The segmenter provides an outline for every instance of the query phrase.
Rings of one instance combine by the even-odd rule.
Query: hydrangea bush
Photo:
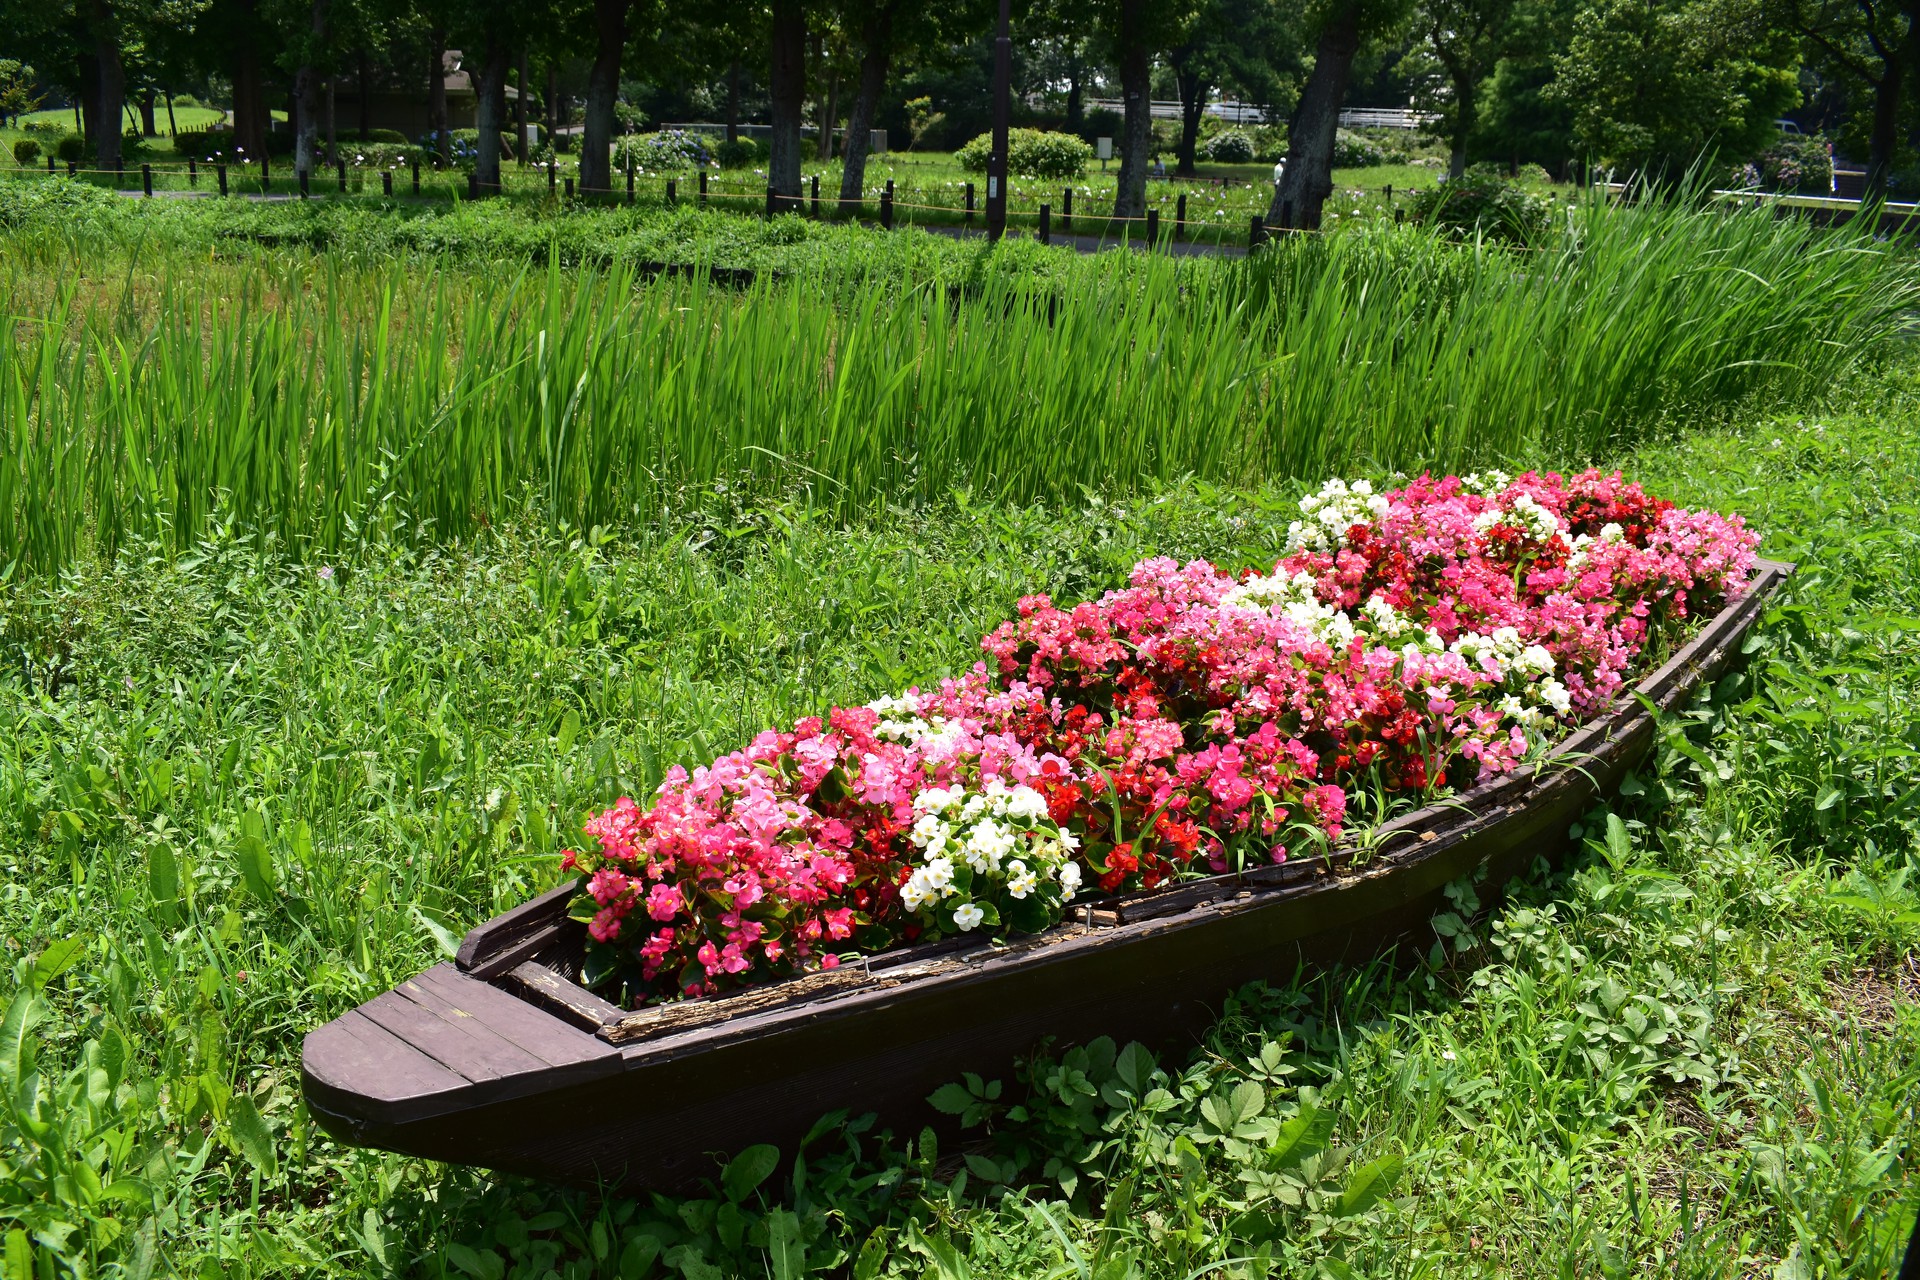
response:
[[[1572,478],[1536,473],[1418,479],[1385,492],[1335,479],[1302,500],[1283,555],[1267,572],[1227,573],[1206,562],[1141,561],[1124,588],[1067,608],[1035,595],[981,642],[986,660],[961,677],[771,731],[707,766],[671,769],[650,808],[625,798],[584,825],[591,844],[565,855],[564,866],[582,877],[573,912],[589,929],[587,982],[621,986],[631,1002],[699,996],[838,965],[841,957],[949,936],[1030,934],[1055,924],[1082,891],[1127,892],[1327,849],[1342,837],[1355,791],[1423,798],[1507,771],[1620,698],[1635,668],[1746,586],[1758,541],[1739,519],[1686,510],[1592,469]]]

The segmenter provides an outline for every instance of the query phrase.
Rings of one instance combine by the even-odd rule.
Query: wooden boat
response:
[[[560,887],[474,929],[452,962],[435,967],[307,1035],[302,1079],[309,1111],[331,1135],[349,1143],[563,1181],[678,1190],[716,1173],[716,1158],[765,1141],[790,1152],[820,1115],[842,1107],[917,1127],[931,1117],[923,1099],[962,1072],[1001,1073],[1046,1036],[1070,1043],[1105,1035],[1163,1045],[1208,1024],[1225,992],[1254,978],[1289,979],[1300,965],[1368,956],[1427,931],[1448,883],[1484,865],[1496,889],[1539,857],[1565,851],[1569,826],[1600,796],[1610,795],[1653,743],[1654,721],[1642,701],[1670,709],[1739,660],[1742,641],[1792,567],[1762,561],[1753,586],[1607,714],[1568,737],[1545,762],[1386,824],[1364,862],[1350,851],[1098,902],[1046,933],[1001,946],[969,941],[906,949],[864,963],[718,998],[627,1012],[577,984],[584,927],[565,916],[572,885]]]

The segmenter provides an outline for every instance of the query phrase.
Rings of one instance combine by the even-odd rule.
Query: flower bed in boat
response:
[[[1646,656],[1666,650],[1692,617],[1713,614],[1749,580],[1757,539],[1738,518],[1683,510],[1614,475],[1426,477],[1385,493],[1335,479],[1307,499],[1272,572],[1232,576],[1205,562],[1141,561],[1126,588],[1066,609],[1036,595],[981,643],[987,659],[961,678],[801,721],[691,772],[674,767],[648,809],[626,798],[584,824],[592,842],[563,861],[583,878],[572,910],[590,934],[583,980],[635,1003],[707,995],[839,964],[839,957],[956,935],[1035,933],[1058,921],[1077,894],[1123,892],[1327,849],[1359,807],[1380,819],[1398,796],[1414,803],[1507,770],[1608,706]]]

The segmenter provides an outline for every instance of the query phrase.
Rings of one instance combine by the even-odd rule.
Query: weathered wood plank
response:
[[[530,935],[565,917],[567,904],[577,890],[574,883],[561,885],[477,926],[466,935],[457,953],[455,962],[462,971],[469,970]]]
[[[451,1009],[470,1016],[551,1067],[566,1067],[609,1060],[616,1053],[588,1033],[495,987],[463,975],[445,963],[423,973],[405,984],[410,997],[417,991],[435,996]]]
[[[507,989],[532,1004],[589,1032],[595,1032],[628,1016],[628,1011],[603,999],[545,966],[531,962],[523,962],[503,976],[502,982]]]
[[[361,1006],[360,1011],[369,1019],[470,1082],[494,1080],[545,1069],[550,1063],[531,1055],[470,1017],[444,1016],[401,993],[418,985],[410,982]]]
[[[309,1033],[304,1043],[303,1062],[306,1072],[331,1087],[384,1103],[456,1091],[470,1083],[376,1024],[357,1009]]]

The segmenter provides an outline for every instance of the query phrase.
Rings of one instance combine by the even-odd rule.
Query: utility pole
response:
[[[987,167],[986,222],[989,241],[996,241],[1003,236],[1006,226],[1011,76],[1010,0],[999,0],[998,30],[995,45],[994,90],[992,124],[992,148]]]

